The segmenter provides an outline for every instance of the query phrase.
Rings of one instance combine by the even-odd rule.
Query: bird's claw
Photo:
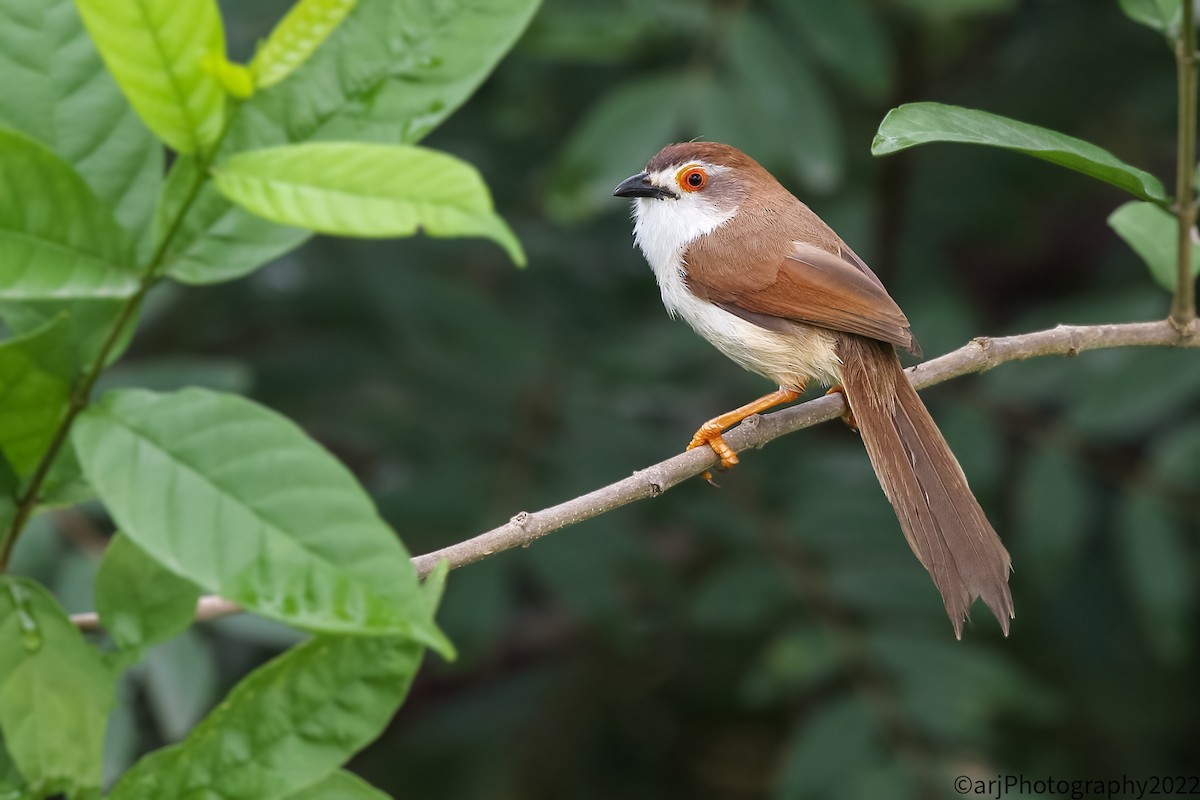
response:
[[[721,428],[706,425],[699,428],[686,448],[689,450],[704,446],[709,446],[721,460],[720,469],[728,469],[739,463],[738,457],[723,439]],[[707,470],[700,476],[714,487],[718,485],[713,479],[711,471]]]

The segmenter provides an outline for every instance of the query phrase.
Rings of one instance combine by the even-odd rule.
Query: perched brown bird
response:
[[[843,392],[881,485],[893,506],[908,543],[937,586],[958,638],[974,598],[981,597],[1008,633],[1014,606],[1007,581],[1012,561],[970,489],[959,464],[902,369],[895,347],[920,354],[907,319],[869,267],[817,216],[753,159],[729,145],[692,141],[667,146],[651,159],[644,170],[620,183],[613,195],[632,198],[636,241],[655,274],[668,313],[681,317],[734,362],[779,384],[779,390],[702,425],[688,447],[711,446],[727,469],[739,460],[722,438],[722,432],[751,415],[797,398],[811,379]]]

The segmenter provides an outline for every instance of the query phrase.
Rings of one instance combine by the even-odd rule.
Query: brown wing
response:
[[[838,252],[812,244],[792,240],[790,250],[782,254],[743,249],[735,259],[722,258],[725,254],[694,248],[687,255],[687,282],[693,293],[764,327],[774,327],[767,320],[759,321],[755,317],[781,318],[881,340],[918,354],[919,350],[904,314],[869,268],[841,242],[835,238],[821,243]],[[728,265],[731,260],[744,261],[748,252],[756,263],[733,274]]]

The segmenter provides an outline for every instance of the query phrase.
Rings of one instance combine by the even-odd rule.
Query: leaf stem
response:
[[[74,421],[87,406],[96,383],[105,368],[112,353],[147,294],[161,279],[159,271],[166,259],[169,248],[206,180],[211,163],[223,142],[237,108],[235,103],[227,115],[224,127],[209,153],[199,160],[196,175],[181,206],[151,257],[142,269],[137,290],[125,302],[109,330],[95,358],[73,389],[65,412],[49,444],[24,491],[18,496],[16,512],[0,543],[0,572],[6,571],[16,542],[36,507],[42,487],[70,433]]]
[[[1178,130],[1176,204],[1174,210],[1178,220],[1177,253],[1177,278],[1170,316],[1171,321],[1178,326],[1186,326],[1196,317],[1195,298],[1195,278],[1192,273],[1192,233],[1197,221],[1196,186],[1196,125],[1197,73],[1196,32],[1193,0],[1180,0],[1182,7],[1182,21],[1175,48],[1177,69],[1178,95]]]

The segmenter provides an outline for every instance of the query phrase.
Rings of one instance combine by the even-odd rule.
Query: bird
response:
[[[849,409],[848,422],[858,431],[883,491],[893,507],[907,542],[939,591],[958,640],[974,600],[982,599],[1008,636],[1015,609],[1008,581],[1012,560],[973,493],[955,456],[904,372],[896,348],[921,355],[907,318],[869,266],[816,214],[751,157],[731,145],[694,140],[667,145],[613,191],[614,196],[631,199],[635,243],[654,272],[668,315],[681,318],[733,362],[776,383],[778,390],[701,425],[688,448],[710,446],[727,470],[739,461],[721,434],[751,415],[798,398],[812,380],[843,394]]]

